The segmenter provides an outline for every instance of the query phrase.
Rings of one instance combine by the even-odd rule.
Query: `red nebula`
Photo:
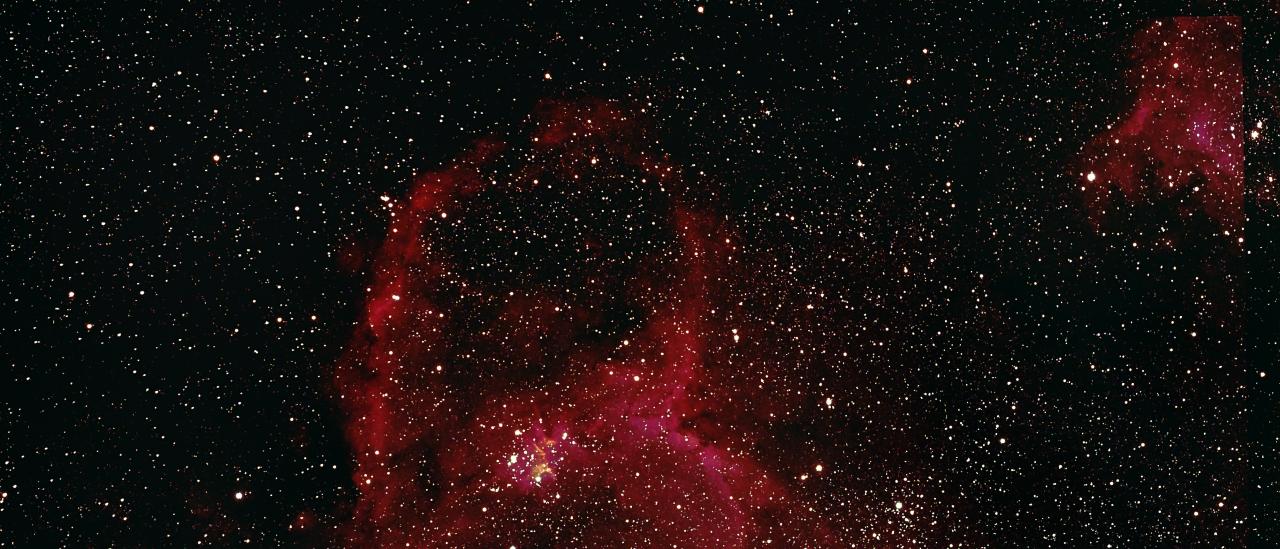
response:
[[[1239,17],[1180,17],[1155,21],[1135,36],[1128,79],[1136,94],[1127,116],[1088,142],[1082,155],[1078,175],[1095,223],[1111,208],[1111,189],[1118,189],[1126,200],[1135,204],[1170,200],[1187,213],[1198,207],[1224,229],[1233,230],[1242,227],[1243,181],[1243,114],[1242,29]]]
[[[614,102],[591,100],[545,102],[536,110],[530,138],[512,147],[491,138],[443,169],[418,177],[404,200],[385,199],[392,219],[384,242],[374,261],[362,318],[337,370],[335,385],[348,418],[347,435],[355,457],[354,481],[360,492],[346,535],[351,544],[386,546],[490,546],[603,543],[631,546],[754,546],[770,541],[787,545],[833,545],[831,530],[750,449],[764,437],[780,398],[761,397],[749,413],[743,400],[753,382],[726,359],[734,338],[720,322],[728,307],[720,281],[732,262],[732,232],[707,211],[688,205],[680,169],[654,148],[647,127]],[[643,320],[623,338],[573,339],[578,327],[592,318],[591,306],[562,309],[563,298],[535,287],[495,295],[459,272],[468,259],[439,241],[458,216],[450,216],[492,186],[523,192],[553,183],[589,193],[621,179],[664,197],[671,247],[641,259],[626,281],[600,282],[602,294],[644,305]],[[499,358],[479,367],[470,349]],[[495,303],[489,316],[477,314],[477,303]]]

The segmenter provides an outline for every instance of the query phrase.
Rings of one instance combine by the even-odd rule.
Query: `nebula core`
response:
[[[757,372],[740,368],[740,341],[756,327],[725,324],[733,308],[726,287],[744,274],[735,262],[734,231],[718,221],[714,212],[686,201],[683,170],[655,148],[644,125],[620,103],[588,99],[544,102],[534,116],[532,133],[519,144],[487,138],[445,169],[419,176],[407,197],[385,200],[393,223],[377,257],[362,322],[336,380],[351,420],[347,430],[358,461],[354,479],[361,492],[350,533],[352,542],[385,546],[436,542],[490,547],[533,535],[563,541],[602,541],[627,545],[757,546],[768,541],[809,546],[833,543],[822,520],[788,491],[789,480],[753,456],[754,447],[768,432],[781,397],[754,392]],[[648,250],[608,250],[625,242],[601,242],[598,228],[573,220],[571,230],[581,231],[584,288],[558,292],[551,284],[515,287],[470,280],[458,267],[477,258],[451,256],[445,239],[468,219],[468,203],[565,186],[569,200],[621,186],[658,207],[656,235],[663,240]],[[595,328],[609,307],[635,311],[622,328],[604,334]],[[618,273],[595,267],[594,257],[621,252],[628,267]]]
[[[1240,17],[1178,17],[1153,22],[1134,37],[1128,81],[1136,92],[1128,114],[1094,138],[1082,154],[1082,187],[1096,222],[1113,204],[1112,189],[1118,189],[1125,200],[1134,203],[1170,202],[1185,211],[1201,210],[1227,230],[1239,230],[1243,224],[1242,210],[1244,181],[1244,81],[1241,49],[1242,29]]]

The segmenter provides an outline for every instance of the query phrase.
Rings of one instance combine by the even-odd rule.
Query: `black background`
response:
[[[1129,38],[1152,17],[1204,10],[1164,7],[1065,15],[928,4],[768,7],[680,4],[605,8],[592,3],[488,6],[476,2],[451,7],[379,8],[164,3],[132,8],[64,4],[0,7],[5,27],[1,299],[5,306],[0,385],[0,543],[16,546],[326,544],[355,503],[350,460],[331,386],[332,369],[358,314],[367,273],[342,267],[343,254],[375,246],[386,227],[379,196],[401,196],[414,174],[448,161],[479,136],[519,133],[539,99],[597,97],[645,105],[666,153],[706,175],[704,193],[750,246],[769,251],[796,286],[841,297],[850,313],[797,325],[807,336],[857,357],[830,379],[864,409],[827,446],[854,471],[840,486],[814,496],[828,512],[892,502],[903,478],[927,479],[921,498],[926,545],[1236,544],[1274,531],[1275,514],[1257,503],[1275,493],[1273,403],[1256,385],[1274,379],[1273,245],[1265,238],[1277,211],[1248,205],[1247,246],[1211,236],[1213,222],[1149,209],[1119,215],[1102,232],[1089,225],[1069,166],[1082,145],[1127,108],[1131,93],[1123,77]],[[1276,21],[1262,9],[1246,18],[1247,120],[1275,121]],[[1274,137],[1248,145],[1249,185],[1274,172]],[[886,518],[840,532],[850,542],[872,542],[875,530],[913,528]],[[857,321],[876,324],[883,346],[842,337]],[[1174,249],[1155,247],[1153,225],[1184,235]],[[824,434],[797,425],[797,440],[823,440]],[[310,520],[306,531],[289,530],[302,513]]]

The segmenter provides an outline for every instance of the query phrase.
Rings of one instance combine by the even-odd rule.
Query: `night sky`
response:
[[[1280,3],[1265,0],[1240,10],[1134,4],[1065,14],[945,3],[765,6],[715,2],[608,6],[593,2],[359,8],[162,2],[141,6],[7,3],[0,10],[3,35],[0,292],[0,546],[711,547],[1266,546],[1277,542],[1277,295],[1280,149]]]

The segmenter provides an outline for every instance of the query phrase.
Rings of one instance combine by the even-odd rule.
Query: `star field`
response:
[[[640,5],[462,3],[445,6],[15,5],[1,6],[4,58],[1,300],[9,310],[0,332],[0,546],[709,547],[1267,546],[1276,539],[1276,221],[1280,80],[1276,6],[1129,5],[1053,14],[1044,6],[862,4],[785,6],[706,2]]]

